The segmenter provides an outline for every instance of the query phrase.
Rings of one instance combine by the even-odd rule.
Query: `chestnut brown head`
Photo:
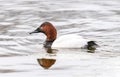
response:
[[[37,33],[44,33],[47,37],[46,41],[54,41],[55,40],[57,36],[57,32],[54,26],[49,22],[45,22],[41,24],[37,29],[30,33],[30,34]]]

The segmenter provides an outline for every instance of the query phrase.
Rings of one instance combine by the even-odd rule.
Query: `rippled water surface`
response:
[[[45,77],[51,77],[49,76],[59,77],[63,76],[68,77],[118,77],[120,76],[119,71],[120,73],[120,37],[120,0],[0,0],[0,76],[3,77],[14,77],[18,76],[27,77],[25,76],[36,77],[40,76]],[[61,49],[51,56],[50,54],[46,53],[46,51],[42,46],[43,43],[46,37],[42,34],[37,34],[29,35],[29,32],[33,31],[35,29],[44,21],[48,21],[54,24],[54,25],[57,29],[58,33],[58,37],[62,35],[73,34],[78,34],[88,39],[90,39],[94,40],[98,43],[100,47],[97,49],[95,53],[89,53],[84,50],[78,49]],[[38,59],[44,57],[48,57],[56,59],[56,63],[49,69],[45,70],[38,64],[37,59]]]

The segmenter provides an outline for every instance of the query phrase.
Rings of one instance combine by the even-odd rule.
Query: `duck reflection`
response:
[[[40,66],[43,67],[44,69],[48,69],[54,65],[56,61],[57,54],[58,54],[59,57],[60,53],[57,53],[58,52],[58,50],[55,50],[50,48],[44,48],[45,49],[45,54],[43,55],[43,57],[39,58],[37,60]],[[76,56],[79,53],[83,51],[83,52],[86,51],[86,50],[83,49],[83,50],[82,49],[80,50],[80,49],[63,49],[63,50],[59,50],[62,51],[62,55],[64,53],[68,55],[73,54],[71,56],[75,54]],[[89,50],[87,50],[87,52],[89,52],[89,53],[95,53],[95,50],[97,50],[95,48],[93,49],[93,48],[90,48]],[[63,52],[66,51],[66,52]],[[63,51],[63,50],[65,50]],[[67,51],[68,51],[68,52]],[[73,53],[74,52],[74,53]]]
[[[44,57],[40,58],[37,59],[38,62],[40,66],[44,68],[44,69],[48,69],[53,65],[55,64],[56,60],[55,56],[56,58],[56,50],[54,50],[50,48],[45,48],[46,53]]]

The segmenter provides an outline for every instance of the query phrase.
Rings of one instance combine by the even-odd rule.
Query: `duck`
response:
[[[85,48],[89,50],[94,49],[96,49],[97,45],[98,46],[95,42],[95,41],[90,40],[86,39],[79,35],[75,34],[71,34],[63,35],[57,38],[57,31],[55,27],[54,25],[53,27],[53,24],[49,22],[43,22],[38,28],[31,32],[30,33],[30,34],[37,33],[42,33],[46,35],[46,39],[43,45],[45,48],[54,48],[52,49],[59,48]]]

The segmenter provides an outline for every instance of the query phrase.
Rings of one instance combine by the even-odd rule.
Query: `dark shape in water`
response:
[[[97,47],[99,46],[94,42],[96,41],[89,41],[87,47],[88,50],[96,50],[96,46]]]
[[[40,65],[41,66],[45,69],[49,69],[56,61],[57,60],[53,59],[41,58],[42,59],[37,59],[37,60]]]

